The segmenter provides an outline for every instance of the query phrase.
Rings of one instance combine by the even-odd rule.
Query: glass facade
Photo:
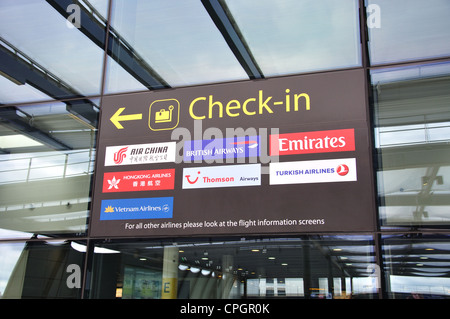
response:
[[[40,298],[97,299],[187,299],[264,298],[337,299],[377,299],[450,298],[450,47],[449,2],[445,0],[422,1],[418,0],[272,1],[197,0],[146,1],[142,0],[1,0],[0,6],[0,225],[0,297],[14,299]],[[100,114],[104,97],[217,83],[260,80],[291,75],[337,72],[359,68],[366,72],[367,108],[371,115],[376,208],[377,228],[371,232],[280,234],[244,236],[110,239],[90,237],[90,219]],[[175,284],[175,289],[165,289],[167,283]]]

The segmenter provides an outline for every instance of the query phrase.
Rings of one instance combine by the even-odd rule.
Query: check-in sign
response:
[[[206,188],[229,187],[257,186],[261,185],[261,164],[244,164],[242,165],[233,165],[215,166],[188,168],[183,168],[183,189]]]

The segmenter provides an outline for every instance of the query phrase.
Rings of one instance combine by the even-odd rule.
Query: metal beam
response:
[[[223,36],[228,45],[248,75],[250,79],[254,79],[265,78],[243,37],[232,17],[225,5],[218,0],[201,0],[204,6],[215,24]]]
[[[107,54],[126,70],[130,74],[142,84],[149,89],[157,89],[170,87],[154,69],[141,57],[133,49],[111,26],[108,33],[108,41]],[[98,17],[81,5],[75,0],[45,0],[66,19],[70,16],[70,12],[66,11],[69,5],[74,4],[78,4],[80,9],[80,26],[79,30],[103,50],[105,49],[106,37],[106,20],[102,21]]]

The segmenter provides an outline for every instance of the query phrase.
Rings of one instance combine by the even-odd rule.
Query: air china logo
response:
[[[124,147],[126,148],[121,148],[119,151],[114,153],[114,163],[117,164],[121,164],[126,156],[125,152],[127,151],[128,147]]]
[[[242,165],[210,166],[206,167],[186,168],[183,169],[183,182],[182,189],[204,188],[227,187],[256,186],[261,185],[261,164],[244,164]]]
[[[355,151],[355,146],[354,129],[344,129],[340,130],[317,131],[309,132],[304,132],[273,135],[270,136],[270,155],[285,155],[300,154],[319,153],[332,152]]]
[[[205,140],[199,140],[185,141],[183,150],[184,154],[184,162],[207,160],[220,160],[228,158],[232,158],[255,157],[260,156],[259,140],[259,136],[242,136],[244,137],[239,137]]]
[[[286,162],[278,163],[270,163],[269,170],[270,185],[289,184],[325,183],[332,182],[348,182],[357,181],[356,158],[344,158],[342,159],[321,160],[309,161]]]
[[[106,147],[105,158],[105,166],[130,165],[175,162],[176,142],[169,142],[165,143],[138,144],[134,145],[110,146]]]

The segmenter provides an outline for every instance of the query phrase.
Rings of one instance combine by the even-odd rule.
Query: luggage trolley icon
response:
[[[149,107],[149,118],[148,125],[150,129],[154,131],[165,130],[171,130],[178,126],[179,122],[180,112],[180,104],[178,100],[174,99],[164,99],[160,100],[156,100],[151,103]]]
[[[168,110],[164,109],[164,108],[157,112],[156,111],[155,118],[155,123],[162,123],[171,122],[172,120],[172,114],[174,107],[175,106],[171,105],[168,108]]]

